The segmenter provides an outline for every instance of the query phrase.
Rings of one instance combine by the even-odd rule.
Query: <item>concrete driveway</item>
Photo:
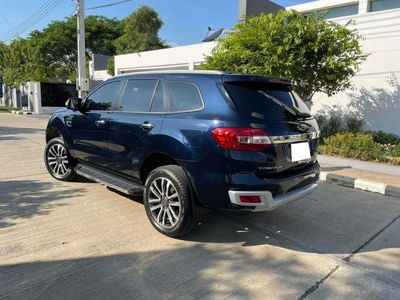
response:
[[[181,240],[167,238],[156,232],[148,222],[141,201],[121,195],[98,184],[82,180],[70,183],[58,182],[48,175],[43,164],[44,130],[46,123],[43,119],[5,114],[0,114],[0,298],[49,299],[95,299],[213,298],[218,299],[229,298],[288,299],[309,298],[322,299],[326,298],[399,299],[400,292],[400,199],[327,184],[323,184],[309,197],[273,212],[258,213],[205,212],[193,233]]]

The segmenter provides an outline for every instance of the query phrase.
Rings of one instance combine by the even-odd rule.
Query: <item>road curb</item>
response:
[[[332,173],[321,171],[320,180],[323,181],[349,187],[381,194],[400,198],[400,188],[390,185],[385,184],[380,182],[367,180],[359,178],[355,178],[346,176],[339,175]]]
[[[29,111],[22,111],[24,110],[20,111],[22,110],[18,111],[16,110],[12,110],[9,112],[13,114],[24,115],[30,115],[33,113]]]

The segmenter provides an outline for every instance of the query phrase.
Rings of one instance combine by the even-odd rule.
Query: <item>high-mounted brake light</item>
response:
[[[217,142],[222,148],[232,150],[240,150],[255,151],[264,149],[268,146],[272,145],[270,138],[268,136],[263,130],[255,128],[238,128],[227,127],[223,128],[215,128],[214,130],[210,131]]]

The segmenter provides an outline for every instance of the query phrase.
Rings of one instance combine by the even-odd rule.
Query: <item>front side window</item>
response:
[[[198,110],[203,108],[203,104],[201,96],[198,89],[196,85],[187,82],[173,81],[167,81],[167,87],[170,103],[170,112],[182,112],[189,111]]]
[[[117,99],[118,95],[121,85],[121,81],[114,81],[105,84],[96,90],[92,93],[86,98],[85,105],[88,110],[112,110]]]
[[[124,91],[119,109],[120,111],[137,112],[149,112],[151,103],[157,84],[157,80],[136,79],[134,80],[128,80],[126,87]]]

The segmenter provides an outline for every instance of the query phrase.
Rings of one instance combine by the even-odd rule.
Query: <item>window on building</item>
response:
[[[150,104],[157,84],[157,80],[143,80],[139,79],[137,80],[128,80],[125,90],[122,97],[121,103],[119,109],[120,111],[139,112],[150,112]]]
[[[197,110],[203,108],[203,103],[197,87],[193,84],[187,82],[173,81],[168,81],[167,86],[170,102],[170,112],[179,112]]]
[[[400,8],[400,0],[374,0],[370,2],[370,3],[369,11],[371,12],[387,10],[391,9]]]
[[[355,4],[348,5],[342,6],[329,8],[321,10],[317,10],[317,15],[322,15],[326,19],[336,18],[346,16],[354,15],[358,14],[359,4],[357,3]],[[308,16],[315,12],[308,12],[304,14],[304,15]]]
[[[85,105],[89,110],[112,110],[117,99],[121,85],[121,81],[114,81],[105,84],[96,90],[88,96],[86,100]]]

